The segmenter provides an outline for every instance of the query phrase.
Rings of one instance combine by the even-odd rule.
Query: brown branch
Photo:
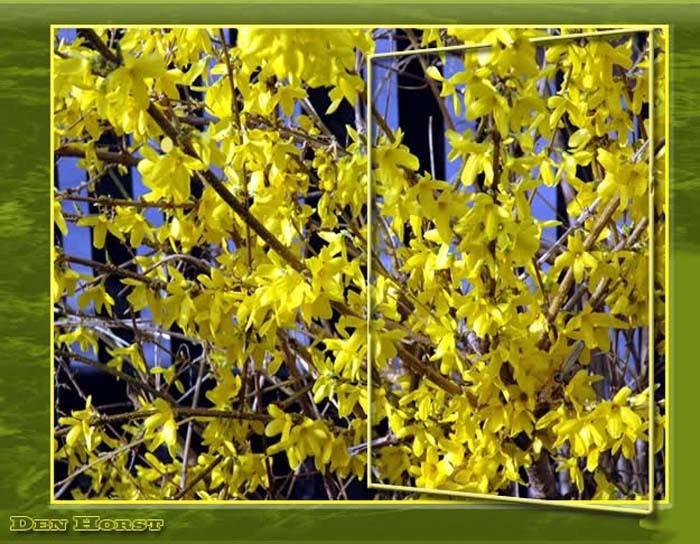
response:
[[[120,60],[117,54],[112,51],[100,38],[96,32],[92,29],[83,29],[82,33],[85,37],[102,56],[109,61],[117,65],[121,64]]]
[[[85,202],[94,204],[100,206],[118,206],[140,208],[180,209],[191,209],[197,206],[195,203],[188,202],[182,203],[158,202],[150,202],[142,200],[134,200],[105,197],[92,197],[76,195],[58,195],[57,200],[68,201]]]
[[[75,471],[62,480],[58,481],[53,484],[54,487],[63,486],[61,490],[57,491],[54,498],[58,499],[62,494],[70,483],[78,476],[93,467],[103,462],[108,461],[113,464],[113,459],[122,452],[134,448],[144,442],[144,438],[141,438],[126,444],[108,452],[104,455],[98,457],[93,461],[80,467]],[[69,427],[64,430],[67,432],[71,429]]]
[[[201,418],[214,418],[229,419],[245,421],[259,421],[266,423],[274,419],[270,415],[263,413],[258,413],[237,411],[217,410],[201,407],[191,407],[171,406],[171,410],[175,416],[179,416]],[[135,411],[105,416],[95,416],[90,418],[89,424],[93,426],[104,426],[116,423],[135,420],[149,417],[156,414],[157,410],[152,409],[150,410]],[[58,437],[68,433],[71,427],[65,427],[54,430],[54,436]],[[303,414],[293,413],[295,414],[289,414],[296,423],[303,421]],[[106,366],[99,363],[94,365],[72,354],[71,358],[75,359],[92,366]]]
[[[372,114],[375,120],[386,136],[390,143],[394,143],[396,139],[392,130],[388,125],[386,121],[373,103],[372,106]],[[372,142],[368,142],[368,147],[372,146]]]
[[[589,251],[594,245],[600,234],[610,220],[620,204],[620,197],[616,195],[603,210],[601,214],[583,243],[584,251]],[[568,293],[574,282],[573,268],[569,268],[556,294],[551,303],[547,313],[547,319],[550,324],[553,322],[560,310]],[[540,345],[543,345],[547,338],[545,334],[540,341]]]
[[[218,455],[194,478],[187,487],[176,494],[173,498],[173,500],[177,500],[182,498],[188,494],[196,485],[198,483],[210,474],[225,458],[223,455]]]
[[[255,217],[251,213],[246,206],[237,199],[217,176],[211,170],[207,169],[203,171],[196,171],[199,176],[212,187],[215,191],[241,218],[247,224],[251,227],[253,231],[292,267],[297,272],[303,272],[307,269],[302,262],[285,246]],[[178,132],[166,117],[152,102],[148,108],[148,112],[164,133],[174,142],[182,142]],[[181,145],[185,153],[192,157],[199,159],[198,155],[189,140],[185,140]]]
[[[116,378],[124,381],[133,387],[147,392],[153,395],[174,403],[172,397],[165,391],[158,390],[148,383],[125,373],[98,361],[69,350],[61,349],[55,350],[55,355],[61,357],[66,357],[80,362],[109,374]]]
[[[156,278],[149,278],[128,269],[122,268],[113,264],[103,263],[89,259],[64,254],[57,257],[56,263],[65,262],[81,265],[101,270],[109,274],[137,280],[150,285],[155,288],[166,288],[166,282]]]
[[[121,152],[116,152],[104,150],[96,150],[95,153],[98,159],[103,162],[110,163],[120,164],[131,167],[137,167],[140,161],[141,160],[127,153]],[[85,151],[78,146],[69,144],[60,147],[54,150],[54,157],[70,157],[85,158],[86,154]]]
[[[321,135],[314,135],[308,134],[290,127],[280,126],[275,126],[267,119],[262,116],[255,114],[247,114],[246,118],[248,126],[257,127],[262,127],[268,129],[273,129],[284,137],[290,137],[297,142],[306,144],[313,147],[327,148],[336,145],[335,149],[340,156],[349,156],[352,154],[341,147],[337,147],[337,141],[333,138],[328,138],[324,140]]]
[[[528,485],[533,495],[533,498],[544,499],[554,499],[558,498],[559,494],[555,476],[550,464],[550,456],[548,451],[543,450],[540,455],[531,466],[524,468],[528,478]]]
[[[644,217],[637,225],[628,238],[620,240],[614,247],[612,251],[617,252],[628,248],[634,244],[641,236],[648,223],[648,218]],[[598,307],[603,301],[607,295],[614,291],[614,286],[609,290],[610,279],[606,279],[601,281],[592,296],[589,302],[590,306],[594,309]],[[588,288],[582,285],[576,291],[570,298],[564,306],[564,311],[570,310],[583,296]]]
[[[461,395],[463,392],[461,387],[441,374],[433,368],[417,360],[401,343],[396,344],[397,351],[401,358],[414,373],[421,375],[449,393],[453,395]]]
[[[295,355],[292,351],[287,339],[284,335],[279,335],[280,341],[280,346],[284,355],[283,360],[288,373],[293,379],[292,387],[296,393],[283,401],[286,407],[298,399],[305,414],[310,418],[316,417],[321,418],[317,408],[310,400],[307,394],[313,388],[313,382],[307,384],[299,372],[296,361]]]
[[[492,163],[493,175],[494,177],[492,182],[494,187],[498,187],[500,182],[501,174],[500,149],[501,143],[501,135],[495,123],[495,120],[492,114],[490,118],[491,122],[491,135],[493,142],[493,152]]]
[[[233,71],[227,48],[223,29],[219,29],[219,34],[222,45],[222,52],[227,69],[227,78],[229,83],[231,94],[231,108],[232,114],[239,132],[243,131],[234,81]],[[246,234],[246,244],[249,273],[252,273],[252,251],[250,226],[247,222],[245,226]],[[248,176],[244,163],[243,165],[243,187],[245,204],[249,207]]]

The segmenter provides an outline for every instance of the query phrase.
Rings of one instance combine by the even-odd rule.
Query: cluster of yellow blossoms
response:
[[[130,269],[96,262],[93,275],[79,274],[66,242],[55,250],[53,300],[62,316],[112,316],[115,299],[104,286],[107,275],[120,277],[131,318],[148,309],[148,321],[129,346],[113,342],[96,319],[63,320],[55,329],[55,354],[69,359],[108,343],[110,372],[138,392],[133,412],[106,417],[88,396],[86,408],[58,420],[55,459],[90,479],[90,489],[73,489],[74,498],[281,498],[274,472],[281,452],[294,472],[304,465],[337,482],[365,478],[367,464],[379,483],[482,493],[510,493],[542,456],[549,456],[582,493],[591,475],[594,499],[641,496],[611,476],[615,458],[635,459],[649,435],[649,355],[632,344],[649,330],[649,220],[658,243],[663,240],[664,196],[657,184],[654,218],[649,209],[649,153],[655,154],[656,179],[663,179],[664,147],[649,139],[649,58],[656,63],[654,134],[663,134],[663,43],[657,33],[655,55],[646,50],[650,42],[621,35],[536,43],[552,33],[544,30],[438,29],[423,31],[423,47],[486,42],[493,46],[456,54],[464,67],[450,76],[439,61],[425,68],[425,79],[472,129],[447,131],[449,158],[460,170],[454,181],[432,179],[378,111],[370,110],[372,142],[356,127],[346,127],[348,142],[339,142],[321,120],[347,102],[360,117],[367,110],[366,61],[374,49],[373,31],[361,29],[239,29],[233,47],[219,29],[128,29],[117,40],[110,30],[84,32],[71,42],[56,38],[53,71],[54,149],[56,156],[74,156],[93,180],[135,166],[148,192],[141,200],[93,199],[100,212],[90,215],[70,208],[76,192],[56,191],[53,218],[66,239],[78,227],[91,227],[94,247],[103,249],[108,233],[134,252]],[[203,347],[200,361],[175,361],[167,368],[147,363],[142,344],[176,325],[184,338]],[[538,190],[567,185],[570,228],[564,237],[545,248],[544,231],[562,222],[534,213]],[[202,366],[208,385],[200,406],[193,405],[179,365]],[[650,334],[663,330],[663,263],[655,263],[654,294],[656,318]],[[330,107],[320,113],[309,103],[309,89],[327,87]],[[98,141],[108,132],[121,142],[119,150],[105,148]],[[374,222],[367,228],[369,173],[373,192]],[[156,226],[143,214],[149,207],[161,210],[164,220]],[[199,454],[189,454],[183,436],[198,435]],[[656,416],[656,448],[662,445],[663,416]],[[262,406],[262,390],[275,390],[277,397]],[[569,358],[574,369],[562,379],[562,366]],[[208,258],[195,257],[191,250],[204,247]],[[203,185],[200,197],[193,194],[193,182]]]

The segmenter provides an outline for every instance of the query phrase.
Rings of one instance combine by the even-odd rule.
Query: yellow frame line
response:
[[[443,53],[454,51],[467,51],[491,48],[494,44],[490,42],[484,42],[476,44],[469,44],[428,48],[414,49],[383,53],[377,53],[369,56],[370,61],[375,59],[391,57],[408,56],[418,54]],[[538,37],[534,37],[529,39],[530,44],[543,44],[571,39],[577,39],[593,37],[609,37],[628,34],[642,31],[651,32],[654,27],[646,26],[635,29],[628,28],[605,31],[598,31],[583,33]]]
[[[637,501],[625,500],[623,504],[629,504],[629,507],[621,506],[607,506],[603,503],[608,501],[566,501],[514,497],[491,495],[476,493],[415,487],[393,485],[370,482],[367,486],[371,489],[377,489],[417,493],[421,493],[463,498],[479,499],[485,503],[490,502],[546,506],[613,512],[629,513],[637,515],[649,515],[649,511],[645,509],[634,508],[633,505],[644,501]],[[609,501],[619,504],[623,501]]]
[[[371,154],[373,138],[372,128],[373,88],[373,57],[371,54],[367,59],[367,81],[366,85],[367,103],[367,111],[366,115],[367,125],[366,129],[367,187],[367,257],[366,313],[367,355],[366,370],[367,380],[367,416],[366,420],[367,440],[367,448],[366,479],[368,487],[372,481],[373,440],[372,435],[372,397],[373,393],[372,382],[372,372],[374,359],[371,326],[373,316],[372,291],[372,278],[373,270],[371,254],[373,239],[373,208],[374,204],[372,174],[372,158]]]
[[[647,453],[648,461],[648,483],[649,513],[653,512],[654,506],[655,482],[655,473],[654,436],[655,432],[654,371],[655,358],[654,341],[655,308],[654,301],[654,273],[655,269],[654,264],[655,251],[654,242],[655,219],[654,208],[654,195],[655,135],[654,131],[655,117],[655,53],[654,28],[648,34],[649,60],[648,82],[649,112],[648,116],[649,124],[647,135],[649,143],[649,153],[648,178],[649,182],[648,203],[648,211],[650,218],[648,229],[648,245],[649,249],[648,266],[648,288],[649,292],[648,305],[648,355],[649,359],[648,380],[649,399],[648,414],[649,420]]]
[[[151,500],[106,499],[82,500],[59,499],[52,501],[49,505],[64,508],[87,508],[99,506],[142,506],[146,507],[157,506],[174,507],[193,506],[225,508],[245,508],[252,509],[285,507],[302,508],[309,506],[324,507],[331,509],[371,506],[378,508],[419,508],[423,506],[448,505],[467,508],[477,506],[516,508],[523,505],[523,501],[538,501],[538,499],[523,499],[511,497],[509,501],[503,502],[477,494],[474,498],[462,497],[451,497],[463,500],[437,499],[420,499],[400,500],[396,499],[380,500],[344,500],[340,501],[318,500],[210,500],[167,500],[163,499]],[[418,492],[431,495],[450,496],[447,490],[423,490],[419,488],[396,486],[375,483],[371,488],[402,491],[414,494]],[[637,505],[643,501],[621,500],[612,502],[618,504],[609,508],[619,508],[621,512],[631,512],[640,516],[646,513],[635,508],[626,508],[621,505]],[[536,506],[569,506],[569,501],[541,500]],[[588,504],[584,501],[574,501],[581,504],[581,509],[592,506],[591,510],[600,510],[606,506],[594,504]],[[496,497],[496,499],[506,499],[506,497]],[[527,502],[528,507],[533,505]]]
[[[664,200],[665,207],[664,214],[664,235],[665,239],[664,250],[664,290],[665,294],[664,315],[665,389],[664,393],[665,403],[665,447],[664,456],[665,478],[665,500],[671,503],[671,490],[670,443],[672,419],[671,415],[671,397],[670,393],[671,387],[670,364],[671,343],[670,314],[671,298],[670,257],[671,245],[670,232],[671,228],[670,219],[670,188],[671,148],[670,125],[671,117],[670,112],[671,102],[670,79],[670,60],[671,50],[670,33],[667,25],[664,32],[665,40],[665,76],[664,95],[665,114],[664,125],[665,137]]]
[[[436,24],[415,23],[407,22],[400,25],[377,22],[369,24],[325,24],[301,23],[297,24],[239,23],[222,24],[221,22],[186,24],[176,24],[164,23],[160,25],[137,23],[114,23],[106,24],[102,22],[73,24],[55,23],[50,25],[51,29],[116,28],[125,28],[123,29],[164,27],[177,29],[184,28],[198,29],[221,28],[286,29],[373,29],[386,27],[391,28],[442,29],[493,29],[497,28],[512,29],[542,29],[557,28],[564,29],[599,28],[642,30],[652,27],[661,28],[668,25],[657,25],[626,23],[608,23],[552,24],[526,25],[509,23],[505,24],[477,24],[471,23],[463,24],[449,23],[436,25]]]
[[[50,407],[49,435],[50,459],[49,496],[53,501],[54,493],[55,470],[54,447],[55,409],[55,393],[54,389],[55,371],[55,338],[53,278],[55,255],[54,246],[55,242],[54,237],[55,222],[54,205],[55,199],[53,195],[55,179],[54,148],[54,59],[55,54],[50,53],[50,106],[49,155],[50,209],[49,238],[50,242],[49,263],[49,273],[50,303],[49,307],[50,323],[50,370],[49,391]],[[52,24],[49,33],[49,51],[53,51],[54,30]]]

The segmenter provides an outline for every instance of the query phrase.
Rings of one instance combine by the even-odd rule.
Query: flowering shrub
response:
[[[67,475],[55,483],[57,497],[70,490],[73,498],[278,499],[293,496],[294,479],[314,474],[323,484],[323,498],[348,498],[348,485],[365,479],[369,463],[373,482],[420,488],[554,498],[637,498],[648,494],[647,441],[653,428],[657,453],[663,445],[663,410],[658,404],[650,422],[650,344],[663,363],[664,299],[663,262],[649,279],[651,231],[662,257],[666,200],[658,183],[650,211],[649,156],[663,180],[663,41],[655,34],[654,120],[649,119],[650,40],[645,33],[546,41],[556,30],[431,29],[412,39],[416,48],[487,42],[490,47],[420,56],[424,79],[445,113],[448,158],[458,171],[453,180],[434,179],[404,142],[405,132],[367,102],[367,61],[381,32],[359,29],[239,29],[234,40],[218,29],[83,30],[71,41],[56,37],[53,63],[54,155],[77,158],[89,181],[55,193],[54,220],[61,235],[54,250],[55,366],[57,390],[74,388],[85,408],[57,416],[55,459]],[[98,394],[69,379],[72,361],[98,367],[129,388],[128,409],[116,412],[95,403]],[[143,197],[99,193],[100,183],[135,168],[147,190]],[[89,226],[95,250],[107,249],[103,260],[72,255],[70,239]],[[558,187],[565,195],[565,216],[544,217],[536,203]],[[344,142],[324,123],[343,108],[355,115]],[[327,94],[327,110],[318,110],[309,95],[320,88]],[[109,243],[128,249],[128,259],[110,262]],[[174,353],[167,346],[176,338],[191,347]],[[460,59],[461,68],[448,75],[447,57]],[[368,184],[373,194],[371,224],[368,220]]]

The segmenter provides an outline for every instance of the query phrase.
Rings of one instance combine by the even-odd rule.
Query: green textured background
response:
[[[696,532],[695,500],[698,496],[697,427],[700,375],[694,331],[700,299],[697,283],[700,272],[700,212],[700,167],[697,163],[700,126],[700,6],[681,4],[599,3],[587,5],[509,5],[498,1],[483,5],[390,3],[281,5],[241,4],[182,5],[178,1],[157,5],[14,5],[0,4],[0,257],[0,366],[0,542],[44,541],[91,542],[96,538],[85,533],[11,534],[8,530],[11,513],[41,517],[70,517],[73,513],[165,518],[166,526],[162,534],[101,534],[98,541],[125,540],[140,542],[158,539],[176,542],[227,541],[246,542],[380,542],[690,542]],[[646,519],[618,514],[503,506],[417,506],[413,505],[260,507],[255,505],[176,507],[159,509],[155,507],[49,507],[49,194],[49,24],[130,23],[204,23],[228,26],[245,23],[323,23],[403,25],[414,23],[671,23],[672,146],[671,351],[673,416],[671,509],[667,507]]]

